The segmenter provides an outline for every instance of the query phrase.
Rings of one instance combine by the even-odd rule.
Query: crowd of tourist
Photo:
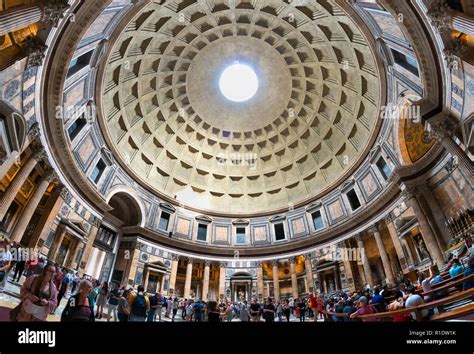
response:
[[[221,301],[206,301],[165,296],[159,293],[146,293],[144,287],[130,288],[121,287],[117,284],[97,281],[41,259],[35,261],[13,262],[5,251],[0,259],[0,289],[2,289],[14,264],[13,282],[19,282],[23,274],[25,278],[20,290],[20,304],[10,311],[10,320],[15,321],[46,321],[49,314],[55,314],[63,298],[67,297],[66,304],[60,315],[62,321],[93,321],[104,318],[108,321],[133,322],[161,322],[163,317],[174,322],[179,311],[182,320],[190,322],[230,322],[234,320],[259,322],[263,320],[267,322],[289,322],[292,316],[300,321],[323,319],[323,315],[330,316],[333,321],[357,321],[359,316],[414,307],[448,295],[447,290],[431,291],[433,286],[443,280],[436,267],[430,268],[429,272],[419,272],[416,284],[404,278],[394,289],[384,286],[360,289],[352,294],[340,292],[329,295],[313,294],[297,299],[289,298],[276,301],[268,296],[261,304],[255,299],[233,302],[225,300]],[[474,273],[474,255],[470,255],[465,268],[457,258],[449,262],[449,277],[454,278],[461,275],[467,276]],[[393,317],[393,321],[399,322],[416,320],[416,312]],[[474,288],[474,280],[467,280],[459,284],[459,291]],[[432,311],[424,310],[418,314],[426,319],[433,315]],[[376,321],[376,318],[362,318],[362,321]],[[8,249],[8,243],[3,242],[2,249]]]

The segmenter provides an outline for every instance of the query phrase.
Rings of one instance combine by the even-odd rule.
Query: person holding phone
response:
[[[42,322],[46,321],[48,314],[56,308],[57,302],[57,290],[54,284],[53,279],[56,269],[53,264],[48,264],[40,275],[34,275],[27,278],[24,283],[20,291],[21,302],[10,314],[11,320],[21,322]]]

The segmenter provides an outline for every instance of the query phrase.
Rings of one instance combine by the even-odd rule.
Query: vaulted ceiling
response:
[[[186,0],[182,1],[167,1],[162,5],[154,2],[144,8],[121,33],[109,57],[102,85],[102,126],[114,154],[136,179],[161,194],[198,208],[233,213],[244,212],[264,212],[304,201],[333,187],[344,179],[364,156],[376,132],[381,88],[376,64],[371,47],[354,21],[333,1],[300,1],[263,0],[253,1]],[[255,97],[245,103],[232,103],[219,92],[219,75],[226,66],[235,61],[244,62],[253,67],[260,81],[260,86]]]

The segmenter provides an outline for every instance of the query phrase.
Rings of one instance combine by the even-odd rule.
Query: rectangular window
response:
[[[236,243],[239,244],[245,244],[246,242],[246,231],[245,227],[237,227],[236,230]]]
[[[391,49],[395,62],[395,63],[399,65],[408,71],[417,76],[419,76],[418,64],[417,63],[416,59],[410,56],[409,56],[397,51],[398,50]]]
[[[161,229],[167,231],[168,229],[170,217],[170,214],[166,212],[162,211],[159,223],[159,229]]]
[[[198,227],[197,240],[204,241],[208,240],[207,239],[207,230],[208,226],[204,224],[198,224]]]
[[[386,181],[392,172],[390,168],[387,164],[385,160],[381,157],[377,160],[376,165],[380,172]]]
[[[73,75],[78,72],[89,64],[93,53],[93,50],[83,54],[78,57],[73,59],[70,64],[68,69],[67,78],[71,77]]]
[[[316,231],[324,228],[324,222],[320,211],[319,210],[311,214],[313,222],[314,227]]]
[[[96,185],[98,183],[106,167],[106,166],[105,162],[101,159],[100,159],[94,168],[90,176]]]
[[[87,122],[87,121],[84,116],[84,114],[83,114],[78,118],[74,121],[74,122],[68,129],[68,134],[70,138],[70,139],[72,142],[75,138],[85,126]]]
[[[354,210],[358,209],[361,205],[361,204],[357,195],[354,189],[352,189],[346,194],[349,201],[350,207],[351,205],[352,210]]]
[[[283,240],[286,238],[285,234],[284,227],[283,223],[279,223],[274,225],[275,237],[276,241]]]

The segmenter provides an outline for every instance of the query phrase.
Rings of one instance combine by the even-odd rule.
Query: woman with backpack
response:
[[[61,318],[61,322],[95,322],[94,307],[92,303],[89,298],[89,296],[92,291],[92,283],[88,280],[82,280],[79,285],[79,288],[77,293],[69,298],[67,302],[66,306],[62,313]]]
[[[144,292],[144,287],[140,285],[137,288],[137,292],[131,294],[129,298],[130,310],[130,315],[129,322],[145,322],[147,315],[150,310],[150,303],[148,298]]]
[[[12,321],[25,322],[31,322],[46,321],[48,314],[56,308],[57,302],[57,290],[53,280],[53,276],[56,270],[53,264],[48,264],[40,275],[32,275],[26,279],[20,291],[20,295],[21,301],[19,305],[10,311],[10,318]]]

